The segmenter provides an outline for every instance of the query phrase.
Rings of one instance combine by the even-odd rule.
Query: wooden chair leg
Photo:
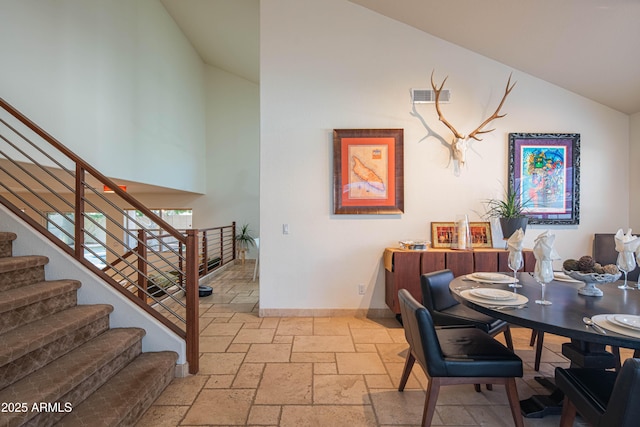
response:
[[[425,427],[431,426],[432,419],[435,412],[437,400],[441,383],[439,378],[429,378],[426,393],[424,409],[422,422],[422,426]]]
[[[486,389],[490,391],[494,390],[493,389],[492,384],[486,384]]]
[[[475,391],[479,393],[480,391],[481,393],[481,385],[479,384],[474,384],[474,387]]]
[[[503,332],[505,340],[506,346],[512,351],[514,351],[512,336],[511,334],[510,327],[507,325],[506,329]]]
[[[563,403],[561,417],[559,427],[573,427],[576,414],[576,408],[574,404],[565,396]]]
[[[407,357],[405,363],[404,369],[402,375],[398,389],[398,391],[403,391],[407,382],[413,366],[415,362],[415,358],[410,349],[408,349]]]
[[[544,336],[544,332],[540,331],[536,331],[537,336],[536,339],[536,348],[534,364],[534,370],[539,372],[542,351],[543,349]]]
[[[506,392],[510,406],[511,411],[515,427],[522,427],[524,426],[517,389],[516,382],[515,378],[508,378],[505,384]]]
[[[611,346],[611,353],[614,355],[615,359],[615,371],[617,372],[620,370],[621,366],[620,352],[620,348],[616,346]]]

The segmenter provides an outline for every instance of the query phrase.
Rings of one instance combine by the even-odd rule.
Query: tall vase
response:
[[[451,244],[451,249],[464,250],[472,250],[472,243],[469,224],[468,215],[457,215],[456,220],[454,224],[453,234]]]

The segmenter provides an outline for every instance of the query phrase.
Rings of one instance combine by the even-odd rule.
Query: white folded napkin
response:
[[[534,277],[538,280],[544,283],[552,281],[554,276],[553,271],[553,260],[561,259],[553,246],[556,236],[545,231],[538,236],[535,240],[533,252],[536,262],[534,269]]]
[[[507,243],[509,251],[521,251],[523,247],[524,233],[523,229],[519,228],[508,238]]]
[[[553,246],[555,239],[555,235],[551,234],[548,234],[548,230],[542,233],[535,239],[534,244],[533,252],[536,259],[545,260],[556,260],[561,258],[556,251]]]
[[[617,252],[637,252],[640,248],[640,239],[636,236],[632,235],[632,230],[628,229],[627,233],[623,235],[623,230],[619,229],[614,237],[615,241],[615,248]]]
[[[523,246],[524,232],[522,228],[520,228],[511,235],[507,241],[508,253],[509,251],[508,260],[508,266],[513,269],[517,268],[517,267],[521,268],[523,264],[522,251]]]

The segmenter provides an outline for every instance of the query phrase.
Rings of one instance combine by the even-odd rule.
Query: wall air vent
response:
[[[412,101],[414,104],[419,103],[435,103],[435,92],[431,89],[411,89],[412,97]],[[444,89],[441,92],[439,102],[444,103],[450,102],[450,90]]]

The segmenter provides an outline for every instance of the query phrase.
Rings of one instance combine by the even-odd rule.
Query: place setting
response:
[[[465,276],[465,280],[475,281],[475,282],[487,284],[512,284],[518,282],[518,278],[511,277],[505,274],[493,272],[474,272]]]
[[[640,316],[625,314],[599,314],[591,317],[592,322],[597,325],[606,330],[612,331],[620,334],[638,338],[640,338]]]
[[[488,288],[475,288],[471,289],[467,289],[460,292],[461,297],[473,302],[481,304],[488,308],[497,309],[507,309],[524,308],[529,299],[526,296],[518,294],[514,292],[498,289]]]

